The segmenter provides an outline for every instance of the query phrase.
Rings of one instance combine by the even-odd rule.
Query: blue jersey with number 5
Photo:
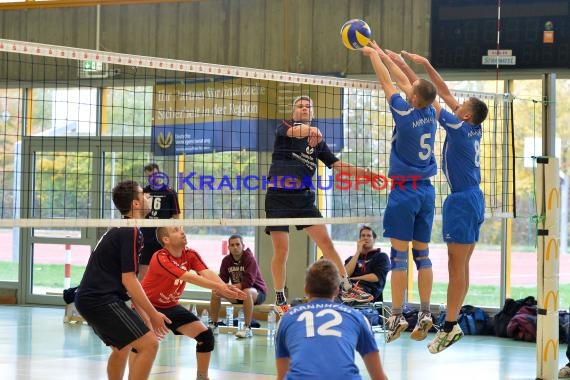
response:
[[[478,187],[481,181],[480,166],[480,144],[482,136],[482,129],[481,125],[473,125],[467,122],[461,120],[454,114],[442,108],[440,114],[439,123],[446,131],[446,136],[443,149],[442,160],[442,169],[453,192],[462,191],[474,187]]]
[[[378,352],[378,348],[369,324],[362,313],[348,306],[323,299],[319,299],[291,308],[281,319],[276,336],[276,358],[290,358],[289,370],[286,376],[287,380],[325,379],[330,380],[352,380],[361,379],[358,368],[355,363],[355,349],[362,357],[371,352]]]
[[[421,179],[427,179],[437,174],[437,165],[433,150],[436,130],[437,129],[436,112],[432,105],[422,109],[416,109],[403,99],[400,94],[396,93],[390,98],[390,109],[395,122],[395,126],[393,132],[390,159],[389,177],[400,176],[421,176]]]

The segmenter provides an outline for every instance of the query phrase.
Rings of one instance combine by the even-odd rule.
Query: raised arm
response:
[[[396,88],[393,84],[388,70],[381,59],[377,51],[370,47],[366,46],[361,49],[363,54],[364,55],[369,57],[371,61],[373,68],[380,83],[384,91],[387,100],[391,99],[392,96],[398,92]]]
[[[415,63],[422,65],[426,71],[432,82],[435,86],[439,95],[450,108],[454,111],[461,105],[459,103],[451,93],[447,85],[443,79],[440,75],[431,64],[428,59],[420,55],[402,51],[403,57],[409,59]]]
[[[413,85],[414,82],[419,79],[418,75],[414,72],[412,68],[406,63],[402,56],[390,50],[386,49],[385,50],[386,53],[390,58],[404,73],[408,79],[409,83]]]
[[[413,89],[412,84],[409,80],[407,76],[377,44],[376,42],[372,41],[370,45],[375,49],[384,64],[400,89],[405,92],[406,96],[411,99]]]

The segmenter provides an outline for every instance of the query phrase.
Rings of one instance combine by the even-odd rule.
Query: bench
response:
[[[200,300],[180,299],[179,303],[186,308],[191,309],[193,305],[196,305],[198,316],[199,317],[204,309],[209,309],[210,305],[210,300]],[[274,310],[274,304],[261,304],[259,305],[255,305],[253,309],[253,319],[259,320],[266,321],[268,313],[272,310]],[[219,318],[221,320],[225,319],[226,306],[234,306],[234,318],[236,318],[239,312],[239,310],[243,308],[243,304],[231,304],[230,302],[222,300],[220,309]],[[276,318],[279,318],[278,314]]]

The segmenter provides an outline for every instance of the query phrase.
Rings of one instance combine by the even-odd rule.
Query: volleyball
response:
[[[365,46],[367,46],[371,38],[371,30],[369,26],[365,21],[358,19],[353,19],[346,22],[342,27],[340,33],[343,44],[349,49],[354,50],[360,49]]]

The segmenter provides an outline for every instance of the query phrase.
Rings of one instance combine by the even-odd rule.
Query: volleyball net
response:
[[[262,226],[268,224],[264,210],[264,194],[271,181],[267,178],[276,128],[283,120],[290,119],[294,98],[308,94],[314,101],[314,126],[319,128],[332,151],[341,160],[387,176],[393,123],[386,99],[377,81],[354,80],[331,76],[316,76],[141,56],[7,40],[0,40],[0,139],[4,148],[0,155],[0,227],[100,227],[135,224],[145,226],[180,224],[188,226]],[[489,118],[484,122],[481,149],[482,187],[486,195],[486,218],[512,217],[514,196],[513,141],[509,115],[512,99],[504,95],[455,91],[459,101],[472,96],[480,97],[489,106]],[[381,220],[391,185],[389,177],[383,186],[371,184],[364,179],[345,176],[320,166],[312,183],[323,219],[272,220],[271,225],[330,223],[363,223]],[[133,178],[143,186],[154,186],[159,179],[178,193],[182,220],[122,221],[111,200],[111,190],[120,181]],[[433,181],[437,195],[436,218],[450,189],[440,171]],[[161,170],[159,176],[145,177],[143,167],[151,162],[157,163]],[[445,132],[439,128],[436,138],[435,155],[440,162]]]

